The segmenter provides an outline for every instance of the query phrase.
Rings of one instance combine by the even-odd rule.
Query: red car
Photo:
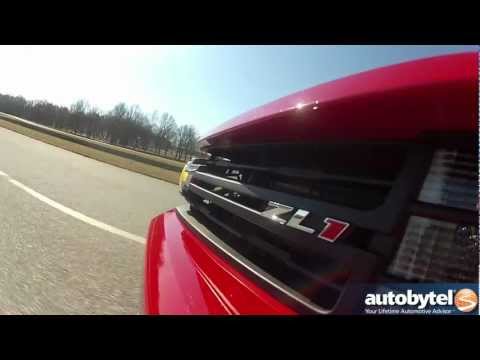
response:
[[[351,314],[360,311],[363,303],[355,285],[407,282],[478,282],[478,138],[478,53],[462,53],[412,61],[360,73],[298,92],[248,112],[226,123],[201,140],[201,149],[208,155],[188,163],[181,175],[180,188],[189,205],[163,213],[152,220],[149,231],[145,267],[145,313],[150,314]]]

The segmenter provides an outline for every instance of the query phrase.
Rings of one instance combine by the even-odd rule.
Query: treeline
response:
[[[145,114],[138,105],[128,106],[124,103],[119,103],[110,111],[104,113],[84,100],[80,100],[71,105],[70,108],[53,104],[46,101],[31,101],[19,96],[13,96],[0,94],[0,111],[32,121],[40,124],[105,142],[115,145],[123,146],[172,157],[176,159],[185,160],[198,152],[196,147],[198,136],[196,129],[190,125],[184,125],[178,126],[173,116],[167,113],[160,114],[156,111],[151,114]]]

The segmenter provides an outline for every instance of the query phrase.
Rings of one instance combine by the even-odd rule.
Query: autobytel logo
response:
[[[421,314],[427,315],[458,314],[472,314],[478,307],[478,295],[476,291],[462,286],[443,284],[422,285],[416,284],[402,284],[399,286],[384,286],[373,291],[367,291],[364,302],[365,306],[363,312],[366,314]]]
[[[477,307],[478,303],[478,297],[476,293],[470,289],[466,288],[456,291],[454,299],[454,303],[457,309],[463,312],[471,312]]]

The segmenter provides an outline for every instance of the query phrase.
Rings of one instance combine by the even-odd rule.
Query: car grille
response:
[[[435,152],[431,165],[429,173],[425,180],[423,187],[419,195],[419,201],[475,211],[478,201],[478,158],[475,154],[453,150],[443,149]]]
[[[429,282],[475,282],[478,274],[478,249],[472,249],[467,244],[455,240],[458,226],[450,222],[429,219],[424,217],[412,216],[409,221],[406,232],[395,257],[389,268],[390,273],[403,277],[408,280],[417,280]]]
[[[399,248],[405,228],[411,216],[432,216],[432,204],[423,204],[418,196],[430,168],[435,148],[429,145],[381,144],[283,145],[259,145],[219,149],[194,172],[185,195],[191,205],[192,213],[219,238],[254,263],[288,289],[312,305],[309,309],[318,312],[350,312],[359,303],[352,289],[356,285],[376,281],[379,274],[393,275],[398,280],[423,280],[398,271],[386,271],[398,265],[389,265],[390,260],[402,252],[406,245]],[[271,202],[310,212],[301,225],[315,229],[315,234],[308,234],[262,216]],[[333,243],[317,238],[326,218],[332,218],[349,223],[348,231]],[[442,209],[440,218],[460,217],[471,222],[473,217],[461,210]],[[280,217],[284,224],[292,213]],[[432,217],[438,217],[438,211],[434,208]]]
[[[430,168],[418,197],[418,209],[423,209],[424,216],[410,216],[402,241],[394,259],[389,268],[390,273],[409,280],[415,280],[427,282],[477,282],[478,276],[478,214],[476,210],[478,202],[478,156],[476,151],[460,151],[456,149],[441,148],[434,152]],[[432,211],[436,213],[437,219],[432,218]]]

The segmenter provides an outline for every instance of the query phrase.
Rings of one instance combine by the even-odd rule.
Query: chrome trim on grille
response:
[[[259,267],[255,265],[221,240],[213,234],[204,226],[197,221],[190,215],[188,213],[189,206],[187,205],[176,207],[177,214],[182,218],[185,223],[191,227],[202,236],[202,238],[206,240],[244,269],[254,276],[283,294],[292,300],[313,312],[321,314],[328,314],[332,312],[335,306],[331,311],[318,306],[311,302],[306,298],[277,279],[269,275]],[[243,205],[235,203],[238,207]]]

